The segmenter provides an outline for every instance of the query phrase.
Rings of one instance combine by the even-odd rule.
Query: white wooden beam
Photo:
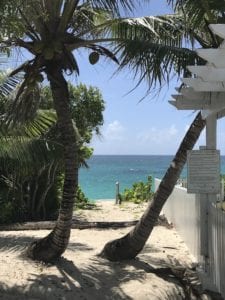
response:
[[[184,88],[180,89],[180,93],[173,95],[175,94],[170,95],[175,99],[176,99],[177,95],[182,95],[185,97],[191,99],[189,100],[207,99],[214,99],[216,99],[212,101],[224,101],[225,103],[225,92],[199,92],[194,90],[193,88],[189,87],[182,87]]]
[[[169,103],[176,107],[179,110],[202,110],[209,107],[210,109],[210,102],[206,100],[208,99],[202,100],[203,99],[192,101],[189,100],[191,99],[185,97],[181,95],[177,95],[176,100],[170,100]]]
[[[225,115],[225,108],[221,109],[223,110],[201,110],[202,117],[205,119],[212,114],[215,114],[217,119],[220,119],[224,117]]]
[[[190,103],[194,102],[195,103],[199,101],[206,103],[211,103],[211,97],[209,92],[193,92],[193,94],[188,94],[184,93],[180,94],[173,94],[171,95],[173,99],[178,100],[183,99],[187,99]]]
[[[209,27],[212,31],[215,34],[219,36],[224,39],[225,39],[225,24],[210,24]]]
[[[191,87],[184,87],[180,90],[180,94],[181,94],[191,99],[195,99],[201,97],[201,98],[205,96],[203,95],[207,92],[197,92]]]
[[[183,78],[182,81],[187,85],[190,87],[192,87],[195,91],[210,92],[221,92],[225,91],[225,82],[211,82],[203,81],[199,78]]]
[[[215,68],[214,66],[207,64],[209,65],[201,66],[188,66],[189,71],[195,74],[203,79],[203,81],[219,82],[223,81],[221,82],[225,81],[225,68]]]
[[[190,99],[190,98],[183,95],[172,95],[175,100],[170,101],[170,103],[176,107],[177,109],[184,110],[209,110],[214,111],[216,112],[225,108],[225,99],[224,95],[225,93],[221,93],[218,97],[214,92],[211,96],[210,93],[206,93],[206,96],[202,98],[199,97],[194,99]]]
[[[200,49],[196,50],[196,51],[198,55],[199,56],[211,63],[213,63],[215,66],[216,67],[222,68],[225,67],[225,49],[221,48],[214,49],[210,48],[212,49]]]

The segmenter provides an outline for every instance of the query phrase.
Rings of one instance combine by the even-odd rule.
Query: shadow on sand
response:
[[[39,274],[29,274],[29,284],[17,284],[13,286],[7,286],[4,282],[0,282],[0,299],[9,300],[80,300],[119,300],[123,299],[130,300],[163,300],[202,299],[200,298],[189,298],[188,290],[186,288],[183,281],[172,273],[170,267],[162,261],[151,256],[153,252],[159,251],[148,246],[140,257],[130,261],[113,263],[94,255],[86,262],[78,268],[74,262],[65,258],[61,258],[53,265],[41,265],[44,271]],[[0,250],[20,252],[25,249],[26,245],[33,241],[35,237],[19,236],[11,235],[1,237],[0,242]],[[128,283],[132,285],[133,282],[138,282],[138,288],[147,288],[143,293],[143,299],[131,297],[128,290],[124,287]],[[81,252],[94,250],[86,244],[76,243],[70,243],[69,247],[70,251],[77,252],[77,256]],[[151,285],[151,281],[155,276],[159,277],[163,287],[163,284],[171,283],[168,290],[164,289],[160,290],[157,286]],[[51,268],[56,268],[58,272],[52,275]],[[220,299],[211,297],[206,299]]]

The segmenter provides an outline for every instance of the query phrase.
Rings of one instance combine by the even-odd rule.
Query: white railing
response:
[[[173,223],[176,229],[184,241],[197,262],[203,266],[204,273],[202,277],[203,283],[208,288],[213,288],[222,294],[225,299],[225,212],[218,208],[213,203],[209,205],[208,212],[207,228],[204,228],[204,223],[201,216],[203,217],[205,206],[201,205],[201,201],[198,195],[192,194],[188,194],[186,189],[177,185],[163,208],[163,212],[169,221]],[[203,252],[206,244],[207,245],[208,259],[202,255],[202,250]],[[160,180],[155,179],[155,191],[160,184]]]
[[[213,283],[218,289],[225,299],[225,212],[218,208],[212,204],[209,209],[209,232],[208,236],[209,242],[209,276]]]

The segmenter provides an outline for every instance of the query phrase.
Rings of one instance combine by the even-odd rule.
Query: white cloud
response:
[[[118,120],[114,120],[112,123],[108,124],[108,125],[105,130],[104,129],[103,135],[106,141],[107,140],[120,140],[120,141],[124,139],[125,128],[123,126]]]
[[[166,142],[171,141],[171,139],[173,139],[178,135],[178,131],[174,124],[173,124],[168,128],[163,128],[157,129],[159,128],[152,127],[147,131],[149,132],[144,132],[138,135],[138,140],[141,142],[147,143],[145,142],[152,143],[163,144]]]

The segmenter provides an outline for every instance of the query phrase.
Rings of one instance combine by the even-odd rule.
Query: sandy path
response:
[[[172,278],[166,279],[151,273],[151,267],[160,267],[181,265],[187,267],[192,265],[192,259],[185,245],[174,229],[169,229],[161,226],[157,226],[142,253],[135,260],[125,263],[115,263],[109,262],[97,256],[106,242],[112,239],[120,237],[130,230],[129,228],[99,230],[89,229],[81,230],[73,229],[69,246],[62,259],[55,265],[45,265],[28,260],[20,255],[27,244],[34,239],[44,236],[49,232],[45,230],[33,231],[20,231],[0,232],[0,299],[8,300],[39,299],[56,299],[65,300],[84,299],[88,300],[121,299],[149,300],[160,299],[184,299],[182,287]],[[93,221],[125,221],[137,219],[143,210],[145,206],[130,205],[121,209],[110,202],[100,203],[96,210],[77,212],[78,218]]]

